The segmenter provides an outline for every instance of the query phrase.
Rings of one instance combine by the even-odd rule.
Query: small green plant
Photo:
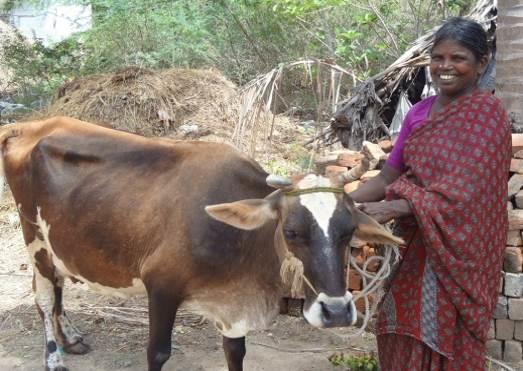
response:
[[[330,363],[335,366],[340,366],[352,371],[379,371],[378,362],[373,353],[360,355],[345,355],[342,353],[333,353],[329,358]]]

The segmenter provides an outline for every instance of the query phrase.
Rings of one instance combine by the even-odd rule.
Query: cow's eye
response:
[[[283,232],[285,238],[289,240],[293,240],[297,238],[298,235],[297,232],[291,229],[284,229]]]

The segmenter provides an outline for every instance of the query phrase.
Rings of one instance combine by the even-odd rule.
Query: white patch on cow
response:
[[[58,317],[58,321],[63,334],[68,344],[74,344],[81,340],[82,336],[78,330],[63,311]]]
[[[45,243],[44,247],[52,258],[52,261],[58,273],[63,277],[72,277],[84,283],[92,290],[100,293],[106,295],[119,297],[125,299],[134,295],[145,294],[146,290],[142,280],[138,278],[133,278],[131,286],[125,287],[120,287],[116,288],[102,285],[98,283],[89,281],[84,277],[78,274],[74,274],[69,270],[64,262],[59,258],[57,256],[53,250],[49,238],[49,232],[51,227],[41,216],[41,208],[37,206],[37,223],[43,236]]]
[[[357,314],[355,305],[352,299],[352,295],[348,290],[344,296],[336,297],[331,297],[322,292],[318,296],[308,309],[304,310],[304,316],[306,319],[312,326],[320,328],[324,327],[324,324],[322,312],[322,303],[327,306],[332,305],[341,305],[346,306],[350,304],[351,318],[351,324],[355,323],[357,318]]]
[[[225,329],[221,331],[222,335],[227,337],[230,338],[237,338],[244,337],[250,330],[249,324],[248,324],[247,320],[243,319],[239,321],[231,324],[229,329]]]
[[[319,192],[315,193],[304,194],[299,196],[300,202],[303,206],[309,210],[324,233],[325,237],[329,239],[328,227],[337,204],[337,199],[334,193],[326,192]],[[319,176],[313,174],[309,174],[298,183],[298,187],[301,189],[315,187],[328,187],[332,186],[329,179]]]
[[[35,240],[27,245],[27,249],[34,268],[35,288],[35,301],[43,314],[45,341],[45,349],[47,355],[47,343],[53,341],[58,345],[54,332],[53,319],[53,309],[55,302],[55,296],[53,283],[43,276],[40,273],[36,265],[35,254],[42,250],[46,250],[46,246],[45,242],[36,238]],[[51,370],[64,366],[63,359],[58,349],[55,351],[48,354],[48,357],[45,361],[47,367]]]

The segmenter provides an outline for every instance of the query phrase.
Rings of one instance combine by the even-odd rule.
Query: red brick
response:
[[[339,174],[343,173],[349,169],[346,167],[339,166],[335,165],[328,165],[325,170],[325,176],[328,177],[335,176]]]
[[[339,154],[337,160],[337,164],[340,166],[344,166],[350,168],[352,168],[358,165],[364,157],[364,155],[360,153],[353,153],[347,152],[349,153],[343,153]]]
[[[362,289],[362,279],[359,273],[354,269],[349,269],[349,271],[347,277],[347,288],[352,291],[355,290],[357,291]]]

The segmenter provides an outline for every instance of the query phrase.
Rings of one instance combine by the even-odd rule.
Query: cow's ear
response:
[[[267,199],[248,199],[230,203],[226,203],[206,206],[205,211],[213,218],[226,224],[245,230],[252,230],[260,227],[269,221],[278,218],[278,213],[276,208],[274,207],[274,203]]]
[[[371,217],[364,213],[355,206],[353,201],[345,194],[345,203],[351,214],[356,226],[354,232],[354,236],[366,242],[397,246],[404,244],[404,240],[394,235],[387,229]]]

